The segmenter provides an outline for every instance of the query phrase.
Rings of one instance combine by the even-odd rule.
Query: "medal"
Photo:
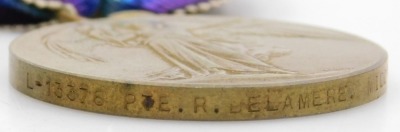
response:
[[[62,106],[94,112],[135,117],[163,119],[196,120],[249,120],[304,116],[341,110],[367,103],[381,96],[386,90],[387,54],[383,49],[368,40],[344,33],[321,28],[281,22],[217,16],[185,16],[155,15],[144,13],[122,12],[105,19],[82,21],[46,27],[28,33],[15,40],[10,47],[11,84],[20,91],[34,98]]]

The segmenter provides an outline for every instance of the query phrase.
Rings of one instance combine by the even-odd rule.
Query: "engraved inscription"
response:
[[[384,71],[375,76],[371,76],[368,81],[368,88],[369,86],[368,94],[372,94],[377,92],[384,88],[386,85],[386,73],[387,75],[386,71]]]
[[[266,109],[268,111],[277,111],[278,109],[279,103],[273,102],[270,100],[270,96],[267,96]]]
[[[148,111],[153,107],[154,103],[154,101],[151,94],[143,94],[142,97],[143,95],[144,99],[142,103],[145,109]]]
[[[318,91],[314,91],[312,95],[313,97],[313,106],[319,106],[323,104],[322,100],[323,101],[325,101],[321,99],[321,93],[323,92]]]
[[[333,89],[329,89],[325,92],[327,92],[326,95],[327,95],[327,99],[325,100],[327,100],[327,104],[334,103],[335,103],[336,99],[335,101],[335,90]],[[340,102],[341,95],[339,95],[339,100]],[[340,88],[339,90],[339,94],[341,92]]]
[[[35,75],[37,76],[33,76],[29,73],[27,73],[26,78],[26,85],[28,86],[25,86],[29,89],[31,89],[45,87],[45,85],[49,85],[49,81],[44,79],[41,75],[37,74]]]
[[[84,104],[88,94],[88,86],[85,84],[81,84],[81,87],[79,89],[79,95],[81,96],[80,99],[80,103]]]
[[[163,111],[168,112],[170,111],[170,108],[168,106],[168,100],[167,96],[160,96],[159,99],[159,111]]]
[[[63,100],[67,100],[71,102],[78,102],[85,105],[87,100],[93,100],[90,102],[98,106],[103,106],[105,102],[104,96],[104,92],[98,90],[94,91],[89,91],[89,87],[88,85],[81,82],[82,81],[77,81],[69,80],[65,82],[60,79],[56,78],[57,79],[52,79],[48,77],[44,74],[36,74],[26,73],[27,80],[26,84],[28,89],[36,90],[40,90],[44,91],[45,96],[59,98],[57,99]]]
[[[310,101],[309,96],[306,94],[299,94],[299,97],[298,102],[299,100],[298,104],[299,108],[297,109],[303,109],[310,108],[310,102],[309,104]]]
[[[288,108],[293,109],[292,103],[292,99],[291,99],[290,95],[288,95],[285,100],[284,103],[283,110],[287,109]]]
[[[250,96],[248,99],[248,111],[251,112],[259,112],[260,110],[259,104],[260,104],[259,100],[260,96]]]
[[[27,78],[26,82],[27,80],[26,85],[27,83],[27,88],[29,89],[33,89],[34,87],[31,83],[32,81],[30,80],[32,80],[30,75],[31,74],[27,73],[27,77],[25,78]]]
[[[316,107],[320,107],[348,101],[354,98],[354,94],[351,89],[357,86],[348,86],[351,84],[345,84],[347,85],[333,87],[329,87],[325,89],[318,90],[310,92],[300,93],[293,93],[277,96],[271,97],[271,95],[247,95],[247,102],[246,106],[247,112],[271,112],[291,110],[303,110],[312,108]],[[230,110],[230,113],[242,113],[243,108],[241,104],[233,103],[228,106]],[[259,109],[263,107],[265,109]]]
[[[193,113],[208,113],[208,107],[213,106],[211,110],[216,114],[221,113],[221,109],[227,109],[227,112],[232,114],[247,113],[272,112],[276,112],[294,110],[303,110],[332,105],[339,103],[345,103],[354,99],[355,94],[353,90],[360,86],[360,82],[356,81],[352,81],[349,83],[329,86],[325,88],[311,91],[305,91],[301,93],[294,92],[278,94],[275,93],[280,91],[275,91],[274,94],[266,93],[253,93],[245,94],[245,96],[232,101],[232,103],[226,102],[219,104],[210,104],[205,96],[200,96],[194,97],[193,102]],[[91,100],[91,103],[96,106],[105,106],[106,100],[105,89],[91,88],[82,81],[69,79],[60,80],[59,78],[49,78],[44,74],[34,74],[26,73],[26,88],[33,90],[43,90],[44,95],[51,97],[72,102],[76,102],[81,104],[88,105],[86,101]],[[150,111],[153,107],[160,112],[175,112],[182,113],[185,108],[180,103],[182,102],[171,102],[171,97],[165,94],[157,92],[147,92],[141,93],[129,92],[123,96],[121,108],[133,112],[140,111],[139,107],[145,108],[146,111]],[[384,79],[385,74],[378,74],[378,76],[373,76],[366,80],[369,86],[368,91],[373,92],[384,87],[385,77]],[[141,103],[136,103],[138,99],[137,97],[143,97]],[[172,107],[171,103],[182,107]]]
[[[97,91],[95,92],[94,103],[98,106],[102,106],[104,104],[104,100],[102,96],[103,96],[104,93],[101,91]]]
[[[69,88],[66,88],[70,90],[69,91],[67,94],[67,98],[71,100],[71,101],[75,101],[78,97],[78,96],[77,92],[75,88],[75,84],[74,83],[70,81],[69,83],[68,81],[67,87]]]
[[[63,97],[63,85],[61,85],[61,83],[57,81],[53,83],[55,84],[53,85],[55,90],[54,93],[56,97],[61,98]]]
[[[195,97],[194,100],[194,113],[198,113],[200,111],[207,112],[206,109],[205,104],[206,106],[206,99],[203,97]]]
[[[240,113],[241,111],[241,104],[236,105],[232,104],[230,106],[230,113]]]
[[[131,106],[135,103],[136,99],[135,95],[133,94],[127,94],[125,97],[125,107],[123,107],[127,110],[131,110],[129,109],[130,107]]]

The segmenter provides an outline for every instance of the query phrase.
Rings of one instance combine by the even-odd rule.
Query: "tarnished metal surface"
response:
[[[378,46],[366,40],[339,32],[311,27],[285,23],[250,19],[198,16],[148,16],[144,15],[129,19],[111,19],[82,22],[53,26],[28,33],[14,41],[11,47],[11,82],[18,90],[37,99],[63,106],[95,112],[136,117],[167,119],[198,120],[240,120],[263,119],[300,116],[330,112],[353,107],[372,101],[384,93],[386,85],[386,52]]]

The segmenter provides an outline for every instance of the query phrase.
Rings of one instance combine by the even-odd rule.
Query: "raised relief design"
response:
[[[264,77],[273,76],[298,76],[304,74],[288,69],[282,68],[274,64],[274,60],[291,55],[292,50],[279,46],[271,46],[266,48],[264,38],[277,38],[281,37],[305,39],[347,39],[327,33],[313,32],[298,28],[289,28],[285,30],[278,29],[275,25],[251,20],[231,19],[202,24],[194,24],[195,20],[191,21],[173,22],[166,20],[154,18],[143,19],[124,21],[114,21],[103,23],[84,23],[77,26],[73,29],[68,29],[54,32],[47,35],[43,38],[44,43],[49,50],[60,56],[85,62],[103,63],[107,63],[104,59],[90,53],[96,46],[107,45],[111,48],[140,48],[149,50],[171,66],[169,68],[147,73],[147,80],[175,80],[190,79],[214,75],[234,76],[237,75],[264,75]],[[79,38],[63,39],[56,37],[59,32],[67,32],[79,34]],[[73,46],[74,44],[79,45],[79,49]]]

